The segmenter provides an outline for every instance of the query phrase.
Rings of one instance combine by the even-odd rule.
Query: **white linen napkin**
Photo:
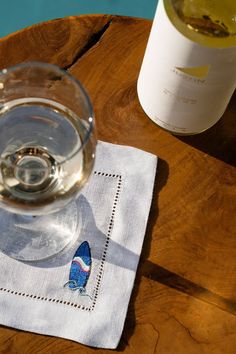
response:
[[[132,290],[149,214],[157,163],[157,157],[149,153],[130,147],[98,142],[97,154],[94,171],[89,181],[76,202],[80,217],[78,232],[75,242],[61,253],[48,260],[31,263],[24,263],[10,258],[0,252],[0,324],[38,333],[66,338],[91,346],[107,348],[116,348],[121,336]],[[70,272],[73,259],[74,272]]]

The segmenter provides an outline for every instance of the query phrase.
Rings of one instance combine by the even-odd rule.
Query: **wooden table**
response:
[[[176,137],[160,129],[144,114],[137,98],[136,83],[151,25],[150,21],[140,19],[100,15],[92,16],[72,17],[51,21],[28,28],[0,40],[0,68],[6,67],[23,61],[38,60],[54,63],[66,69],[83,83],[91,96],[97,120],[98,138],[114,143],[131,145],[151,152],[159,156],[159,161],[152,206],[143,249],[122,338],[117,351],[129,354],[203,354],[236,353],[236,265],[236,223],[235,219],[236,203],[236,100],[234,96],[222,119],[210,130],[199,135],[188,137]],[[0,353],[49,353],[106,353],[111,351],[89,348],[71,341],[0,327]]]

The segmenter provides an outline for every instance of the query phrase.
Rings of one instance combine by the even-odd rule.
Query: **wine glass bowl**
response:
[[[54,225],[63,219],[63,226],[66,222],[62,216],[64,211],[74,226],[75,221],[71,220],[70,213],[77,218],[75,207],[71,204],[77,197],[80,191],[87,181],[93,169],[96,144],[94,116],[92,107],[89,97],[80,83],[65,71],[52,64],[33,62],[28,62],[3,70],[0,74],[0,207],[5,210],[0,210],[0,219],[4,219],[2,228],[4,229],[0,238],[0,248],[6,253],[15,258],[27,260],[46,258],[58,252],[66,246],[72,237],[61,235],[61,231]],[[39,221],[27,218],[27,216],[39,216],[47,221],[48,237],[44,236],[46,242],[42,242],[42,231],[37,231],[35,225]],[[26,223],[29,233],[22,245],[19,241],[19,225],[23,225],[24,231]],[[32,251],[32,240],[34,240],[33,255],[29,255]],[[57,235],[52,233],[55,228],[59,230]],[[41,243],[45,244],[44,251]],[[33,224],[30,230],[29,224]]]
[[[0,75],[0,198],[0,204],[6,209],[15,213],[40,215],[58,210],[65,206],[70,200],[75,198],[89,176],[93,166],[95,149],[94,122],[92,108],[88,97],[81,85],[71,76],[53,65],[40,63],[26,63],[3,71]]]

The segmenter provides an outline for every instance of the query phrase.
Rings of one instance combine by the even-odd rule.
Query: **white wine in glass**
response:
[[[39,260],[53,256],[66,247],[76,236],[78,217],[78,211],[74,201],[91,174],[95,156],[96,140],[94,132],[94,116],[91,103],[88,96],[80,83],[66,72],[53,65],[44,63],[31,62],[18,65],[8,69],[4,69],[0,74],[0,208],[1,231],[0,242],[0,249],[11,257],[27,261]]]

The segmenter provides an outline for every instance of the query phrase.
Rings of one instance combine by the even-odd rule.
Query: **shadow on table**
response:
[[[154,187],[152,204],[146,231],[143,247],[137,272],[133,291],[128,311],[124,329],[122,337],[117,349],[118,352],[123,352],[128,344],[129,339],[133,335],[136,322],[135,309],[135,301],[138,294],[142,275],[143,275],[143,267],[149,255],[151,247],[153,230],[156,224],[157,219],[159,214],[158,203],[158,197],[160,192],[167,182],[169,174],[169,167],[166,161],[158,158],[158,163],[155,181]]]
[[[171,288],[200,300],[206,303],[213,305],[222,310],[230,313],[231,314],[236,314],[236,301],[234,300],[227,299],[181,276],[162,267],[147,260],[143,259],[142,265],[142,273],[138,272],[136,279],[135,287],[133,293],[125,325],[125,329],[122,336],[121,341],[117,349],[118,352],[123,352],[128,344],[130,338],[133,334],[136,323],[135,310],[134,306],[138,291],[141,279],[143,276]],[[146,247],[143,253],[143,258],[148,255]],[[150,240],[150,236],[148,239]]]
[[[196,298],[201,300],[207,303],[212,304],[216,306],[221,309],[230,313],[236,313],[236,301],[234,300],[227,299],[215,293],[210,290],[199,285],[183,277],[160,266],[149,261],[146,261],[144,266],[142,270],[142,275],[169,287]]]
[[[200,134],[189,136],[176,137],[183,142],[190,145],[199,150],[224,162],[233,166],[236,166],[236,101],[236,92],[231,100],[229,105],[225,113],[221,119],[210,129]]]
[[[123,352],[128,344],[129,340],[133,335],[136,323],[135,308],[135,304],[136,298],[139,292],[139,288],[141,280],[141,277],[146,277],[152,280],[181,292],[189,295],[207,303],[214,305],[219,308],[230,313],[236,313],[236,302],[233,300],[227,299],[183,277],[149,261],[148,258],[150,251],[152,240],[153,228],[154,228],[159,214],[158,205],[158,195],[167,182],[169,172],[168,163],[160,159],[159,159],[157,174],[154,189],[154,193],[149,222],[147,228],[146,234],[140,261],[136,277],[135,284],[126,320],[123,334],[119,345],[117,349],[118,352]],[[233,159],[229,160],[227,157],[216,153],[216,149],[212,148],[212,150],[208,149],[208,153],[218,158],[225,157],[225,162],[229,163],[230,160],[233,163]],[[207,147],[204,144],[200,145],[201,138],[198,139],[199,145],[202,149]],[[184,140],[187,138],[180,138]],[[209,148],[211,145],[209,142]],[[197,137],[195,143],[197,142]]]

